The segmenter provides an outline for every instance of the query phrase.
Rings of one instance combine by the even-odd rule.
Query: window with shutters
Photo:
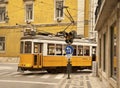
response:
[[[55,16],[56,20],[58,18],[63,18],[63,5],[64,1],[62,0],[55,0]]]

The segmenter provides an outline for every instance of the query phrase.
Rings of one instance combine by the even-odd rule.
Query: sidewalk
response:
[[[93,77],[91,72],[91,74],[79,74],[81,73],[73,75],[71,73],[71,78],[69,79],[66,78],[66,79],[63,84],[61,88],[105,88],[102,84],[102,83],[99,79],[98,77]]]

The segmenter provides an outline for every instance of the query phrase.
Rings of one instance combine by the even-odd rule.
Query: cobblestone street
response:
[[[101,80],[100,82],[99,78],[95,77],[92,76],[92,73],[88,74],[82,74],[78,73],[80,74],[74,75],[72,73],[71,78],[72,79],[66,79],[66,80],[63,86],[61,87],[64,88],[106,88],[102,86],[104,85],[101,85]]]

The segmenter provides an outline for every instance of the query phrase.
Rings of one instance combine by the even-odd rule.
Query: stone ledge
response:
[[[19,61],[19,57],[0,57],[0,63],[18,63]]]

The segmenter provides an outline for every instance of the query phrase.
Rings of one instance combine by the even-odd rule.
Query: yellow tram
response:
[[[20,60],[18,66],[18,71],[23,71],[30,70],[28,71],[43,70],[47,70],[49,72],[58,72],[65,71],[66,69],[67,63],[67,59],[66,55],[65,50],[66,45],[64,37],[48,36],[40,35],[37,35],[33,36],[25,36],[21,38],[20,58]],[[87,68],[91,68],[92,64],[92,61],[95,60],[96,48],[96,43],[93,42],[89,40],[83,39],[74,39],[74,43],[73,41],[72,45],[74,49],[74,50],[73,54],[71,58],[72,69],[73,71],[76,70]],[[94,55],[94,58],[91,57]]]

